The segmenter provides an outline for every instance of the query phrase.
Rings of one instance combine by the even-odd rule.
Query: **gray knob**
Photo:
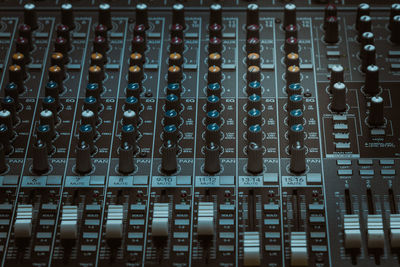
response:
[[[130,173],[134,171],[134,151],[133,146],[126,142],[124,143],[123,143],[119,150],[119,172],[126,174]]]
[[[299,109],[303,110],[303,97],[300,95],[291,95],[288,100],[287,109],[288,113],[289,112],[294,109]]]
[[[374,126],[382,126],[384,123],[384,105],[383,98],[379,96],[375,96],[371,98],[371,99],[369,111],[368,122],[369,125]]]
[[[254,124],[256,125],[250,125],[247,130],[247,139],[249,143],[252,143],[261,144],[262,140],[262,129],[260,125],[258,124]]]
[[[344,69],[342,65],[334,65],[333,67],[332,65],[330,76],[330,84],[329,91],[331,92],[332,88],[333,90],[333,85],[338,82],[344,83]]]
[[[49,168],[48,155],[46,143],[40,140],[37,140],[37,141],[33,146],[32,152],[33,168],[34,171],[39,174],[47,172]]]
[[[171,174],[175,172],[176,172],[177,168],[177,155],[176,157],[177,149],[176,144],[172,143],[171,140],[168,140],[163,144],[162,149],[162,158],[161,167],[163,172],[167,174]]]
[[[248,172],[255,174],[263,171],[263,152],[262,147],[255,143],[251,142],[248,146],[247,154],[248,158],[247,168]]]
[[[306,169],[306,168],[305,147],[299,142],[297,142],[292,145],[291,150],[290,167],[290,171],[297,174],[299,173],[303,173]]]
[[[332,111],[337,112],[341,112],[345,111],[347,107],[346,104],[346,88],[345,84],[341,82],[338,82],[334,84],[332,91],[332,100],[331,107]]]
[[[370,16],[366,15],[360,17],[358,25],[358,38],[357,36],[358,41],[360,41],[364,32],[371,32],[372,26],[372,20]]]
[[[83,141],[77,146],[76,163],[76,171],[81,174],[89,173],[92,169],[92,164],[90,146]]]
[[[220,147],[212,141],[210,144],[205,147],[205,160],[204,171],[210,174],[214,174],[220,171]]]

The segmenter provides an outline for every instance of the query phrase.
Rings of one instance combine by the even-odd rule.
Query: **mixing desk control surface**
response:
[[[0,0],[0,266],[77,266],[84,267],[107,266],[216,266],[223,267],[244,266],[387,267],[400,266],[400,109],[396,102],[400,97],[400,4],[390,0],[362,2],[358,0],[258,1],[229,0],[218,2],[207,0],[194,1],[152,0],[141,3],[131,0],[70,0],[44,0],[31,2],[12,0]]]

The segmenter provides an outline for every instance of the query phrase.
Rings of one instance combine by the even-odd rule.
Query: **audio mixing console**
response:
[[[360,0],[259,0],[255,1],[233,0],[216,1],[134,0],[38,0],[31,2],[20,0],[0,0],[0,266],[32,267],[163,266],[187,267],[208,266],[230,267],[239,266],[391,267],[400,266],[400,110],[396,103],[400,98],[400,4],[390,0],[372,0],[365,3]]]

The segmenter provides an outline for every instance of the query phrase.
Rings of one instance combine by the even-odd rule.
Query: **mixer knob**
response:
[[[211,96],[214,95],[218,97],[222,96],[221,95],[221,85],[218,83],[211,83],[207,85],[207,96]]]
[[[76,172],[77,172],[81,174],[85,174],[91,172],[92,168],[91,151],[89,145],[84,142],[82,142],[77,145],[76,164]]]
[[[169,55],[169,60],[168,64],[171,66],[174,65],[178,66],[182,66],[183,62],[183,56],[182,58],[181,54],[174,52]]]
[[[289,66],[286,71],[286,77],[285,77],[287,85],[288,84],[299,83],[300,81],[300,69],[298,66],[292,65],[294,66]]]
[[[134,150],[132,146],[128,142],[124,142],[119,149],[119,172],[123,173],[124,174],[128,174],[134,171]]]
[[[111,7],[110,5],[106,3],[103,3],[99,5],[98,16],[98,20],[99,24],[102,24],[106,26],[109,31],[112,27],[111,12]]]
[[[216,66],[211,66],[208,68],[208,72],[207,79],[209,84],[212,83],[220,83],[222,79],[222,72],[220,67]]]
[[[25,56],[26,60],[26,62],[29,62],[30,60],[29,54],[31,45],[27,39],[23,37],[18,37],[16,41],[16,52],[20,52],[21,53]]]
[[[262,129],[260,125],[258,124],[254,124],[256,125],[250,125],[247,129],[247,137],[248,143],[252,143],[252,142],[257,144],[261,144],[262,142]]]
[[[330,78],[330,82],[329,91],[331,92],[335,83],[339,82],[343,83],[344,81],[344,69],[342,65],[333,65],[331,69]]]
[[[67,55],[67,54],[70,49],[70,45],[68,41],[63,37],[57,37],[55,40],[54,46],[54,50],[55,52],[59,52],[63,54],[63,55]]]
[[[303,110],[303,97],[300,95],[292,95],[288,97],[287,111],[291,112],[290,111],[295,109],[299,109]]]
[[[136,151],[136,146],[137,130],[135,126],[131,124],[127,124],[122,126],[121,135],[121,142],[124,143],[122,144],[127,143],[132,146],[133,150]]]
[[[142,3],[136,5],[136,25],[144,25],[146,28],[147,29],[149,28],[148,17],[148,7],[146,4]]]
[[[292,146],[298,142],[299,142],[302,147],[304,144],[304,126],[301,124],[295,124],[289,127],[289,147],[291,151]]]
[[[293,66],[293,65],[295,66],[299,66],[300,62],[300,59],[298,53],[292,52],[288,54],[287,54],[285,59],[285,63],[286,67]]]
[[[360,44],[360,58],[362,59],[364,56],[364,50],[363,48],[367,45],[374,45],[374,34],[371,32],[365,32],[361,35]]]
[[[20,93],[24,91],[24,83],[23,85],[24,78],[24,74],[21,67],[18,65],[11,65],[8,70],[9,74],[9,82],[12,83],[16,84],[18,88]]]
[[[132,52],[130,56],[130,66],[132,66],[136,65],[142,68],[143,68],[143,64],[145,63],[145,57],[141,54],[137,52]]]
[[[164,114],[164,125],[174,125],[178,127],[180,123],[180,117],[176,110],[167,110]]]
[[[140,99],[140,95],[143,90],[139,83],[129,83],[126,89],[126,96],[129,97],[133,96],[137,98],[138,100]]]
[[[259,6],[256,4],[249,4],[247,7],[246,25],[259,25]]]
[[[134,28],[134,36],[140,36],[145,39],[146,42],[146,29],[145,25],[141,24],[136,24]]]
[[[6,171],[7,169],[7,167],[5,155],[5,151],[4,147],[2,143],[0,143],[0,173],[2,173]]]
[[[290,24],[285,27],[285,39],[287,39],[291,37],[293,37],[297,39],[298,35],[298,29],[296,25]]]
[[[175,144],[170,140],[166,140],[163,145],[162,148],[162,153],[161,168],[164,173],[169,174],[176,172],[177,168],[177,145]]]
[[[371,96],[378,94],[380,90],[379,85],[379,67],[375,65],[369,65],[366,70],[365,83],[364,88],[364,92],[369,95],[373,95]]]
[[[21,24],[18,29],[19,35],[21,37],[26,38],[27,42],[28,41],[30,49],[31,50],[33,49],[32,34],[32,28],[27,24]]]
[[[174,4],[172,8],[172,24],[179,24],[186,28],[185,17],[184,10],[184,6],[181,4]]]
[[[210,124],[209,123],[206,127],[205,139],[207,144],[213,143],[219,146],[220,144],[221,136],[220,127],[218,124],[214,123]]]
[[[90,97],[85,97],[83,105],[85,110],[87,109],[93,111],[94,115],[95,113],[96,121],[97,121],[99,107],[99,103],[95,97],[89,96]]]
[[[285,54],[288,54],[294,52],[294,53],[298,53],[298,39],[292,36],[285,40],[284,51],[285,49]]]
[[[216,24],[222,26],[222,6],[219,4],[218,4],[215,3],[210,6],[210,16],[209,25],[210,25]]]
[[[24,55],[21,53],[17,53],[19,52],[15,53],[14,53],[12,57],[12,64],[20,66],[23,73],[24,79],[28,78],[27,77],[26,69],[25,67],[26,63],[26,59]]]
[[[95,28],[95,36],[98,37],[98,36],[102,37],[107,40],[105,41],[107,42],[108,35],[107,31],[108,32],[107,26],[102,24],[98,24]]]
[[[50,137],[52,138],[56,135],[55,128],[55,124],[54,117],[55,117],[52,111],[48,110],[42,110],[40,113],[40,118],[39,120],[41,125],[49,125],[50,129]]]
[[[8,132],[9,130],[9,135],[12,136],[14,135],[13,130],[12,132],[13,127],[12,116],[10,111],[8,110],[0,110],[0,122],[1,124],[5,124],[7,127]]]
[[[246,25],[246,38],[247,40],[253,38],[259,39],[261,37],[259,36],[260,26],[257,24]]]
[[[221,102],[219,97],[215,95],[211,95],[207,97],[206,102],[206,108],[207,112],[212,110],[216,110],[220,112],[221,110]]]
[[[364,72],[366,72],[367,67],[370,65],[375,65],[376,63],[376,47],[373,45],[368,45],[364,46],[362,54],[363,54],[362,61],[361,70]]]
[[[102,91],[101,87],[96,83],[88,83],[88,85],[86,87],[86,97],[92,96],[98,100],[100,100],[100,95]]]
[[[174,125],[166,125],[163,129],[163,140],[169,140],[174,144],[176,144],[178,140],[178,128]]]
[[[219,172],[221,168],[220,163],[220,149],[218,145],[213,142],[209,143],[211,144],[205,146],[205,156],[204,171],[209,174],[214,174]]]
[[[9,83],[5,86],[4,91],[4,95],[13,98],[16,104],[19,103],[19,89],[17,84],[13,83]]]
[[[221,38],[213,37],[209,39],[209,41],[208,50],[209,54],[214,53],[221,53],[223,46]]]
[[[284,21],[283,27],[285,27],[291,24],[294,25],[298,24],[297,23],[296,12],[296,5],[292,4],[293,3],[289,3],[285,5],[284,10],[284,18],[283,23]]]
[[[391,29],[391,35],[390,39],[393,43],[398,44],[400,44],[400,15],[395,15],[397,16],[394,16]]]
[[[10,111],[12,120],[12,124],[16,124],[17,122],[16,101],[11,97],[9,96],[5,96],[1,101],[1,108],[6,110]]]
[[[252,109],[254,109],[261,110],[262,106],[261,102],[261,98],[259,94],[254,93],[250,95],[249,96],[247,100],[247,104],[246,108],[248,111]]]
[[[288,126],[291,127],[292,125],[299,124],[304,124],[303,113],[302,109],[294,109],[289,112],[288,122]]]
[[[337,9],[335,5],[333,4],[330,4],[326,5],[326,6],[324,10],[324,29],[326,28],[326,24],[327,18],[332,17],[337,17]]]
[[[45,97],[50,96],[54,98],[57,104],[58,106],[59,104],[59,97],[60,89],[57,82],[53,81],[49,81],[45,86]]]
[[[296,174],[305,172],[306,168],[305,147],[300,142],[296,142],[291,148],[290,168],[290,171]]]
[[[71,48],[70,39],[71,41],[70,34],[70,30],[68,26],[63,24],[59,24],[56,29],[56,36],[58,37],[62,37],[66,39],[68,43],[68,50],[72,49]]]
[[[370,5],[366,3],[362,3],[358,6],[357,10],[356,21],[356,29],[359,30],[360,30],[360,21],[362,16],[369,16],[370,14]]]
[[[0,125],[0,143],[2,143],[3,144],[5,153],[8,154],[12,151],[11,140],[11,135],[12,135],[10,130],[7,126],[6,124],[2,123]]]
[[[184,35],[184,26],[180,24],[175,24],[171,25],[170,33],[171,39],[176,38],[182,39],[183,41]]]
[[[182,71],[181,67],[173,65],[174,66],[169,66],[168,71],[168,83],[180,83],[182,79]]]
[[[301,95],[304,89],[303,88],[301,85],[302,84],[296,83],[292,83],[287,86],[286,91],[288,95],[288,97],[292,96],[293,95]]]
[[[37,142],[33,145],[32,152],[33,169],[36,173],[41,174],[47,172],[49,169],[49,165],[47,148],[46,143],[45,143],[41,140],[37,140]]]
[[[94,140],[95,135],[93,127],[89,124],[85,124],[87,125],[81,125],[79,128],[79,143],[81,143],[83,142],[89,146],[90,148],[91,153],[93,153],[95,151]]]
[[[393,23],[394,17],[400,15],[400,3],[394,3],[396,4],[392,4],[390,12],[389,29],[391,29],[392,30],[394,26]]]
[[[139,110],[139,107],[140,103],[139,99],[133,96],[128,96],[125,100],[124,106],[124,110],[132,110],[136,112],[140,111]]]
[[[183,39],[182,39],[178,37],[173,37],[170,42],[170,49],[169,49],[171,53],[178,53],[182,55],[184,51],[184,44]]]
[[[63,54],[59,52],[55,52],[51,54],[51,66],[55,66],[56,65],[60,67],[64,72],[65,70],[65,63],[67,63],[68,59],[68,58],[63,55]]]
[[[210,53],[208,57],[208,62],[207,62],[209,67],[214,65],[220,67],[221,67],[222,63],[222,59],[221,54],[216,52],[217,53]]]
[[[251,125],[260,124],[262,123],[262,112],[260,110],[253,108],[254,109],[250,109],[247,113],[247,125]]]
[[[38,27],[38,20],[37,16],[36,7],[33,3],[29,3],[24,5],[24,23],[28,25],[33,29],[31,30],[36,30]]]
[[[252,142],[248,144],[247,154],[248,158],[247,165],[247,171],[254,174],[261,173],[263,170],[263,149],[257,144]]]
[[[384,105],[383,98],[380,96],[375,96],[371,98],[371,99],[368,118],[367,120],[369,125],[374,126],[381,126],[383,125],[385,121],[384,116]]]
[[[51,152],[52,142],[51,144],[52,139],[52,135],[50,126],[48,125],[44,125],[40,124],[37,129],[37,139],[41,140],[46,143],[46,146],[48,147],[47,151],[49,155]]]
[[[220,112],[216,110],[211,110],[206,113],[206,125],[214,123],[218,125],[220,125],[222,121],[221,119]]]
[[[259,67],[261,62],[260,55],[257,53],[250,53],[247,55],[246,62],[247,66],[257,66]]]
[[[334,17],[332,16],[327,18],[325,23],[326,27],[325,32],[325,36],[324,41],[327,43],[337,43],[339,40],[339,26],[337,17]]]
[[[246,78],[248,82],[255,81],[260,81],[261,79],[261,71],[260,67],[256,66],[249,66],[247,69],[247,74]]]
[[[65,71],[64,71],[58,66],[57,65],[49,67],[48,72],[49,80],[52,81],[53,81],[62,86],[64,80],[66,75],[65,76]]]
[[[208,29],[210,38],[213,37],[220,38],[218,39],[222,38],[222,26],[219,24],[214,23],[214,24],[209,25],[209,28]]]
[[[96,118],[94,112],[90,110],[86,109],[87,110],[83,110],[81,114],[81,125],[91,125],[93,129],[96,127]]]
[[[52,111],[53,115],[56,116],[59,105],[58,104],[56,101],[56,99],[49,95],[50,96],[47,96],[43,99],[42,104],[43,109],[46,109]]]
[[[332,100],[331,107],[332,111],[337,112],[342,112],[346,110],[347,109],[346,100],[346,88],[345,84],[341,82],[338,82],[334,84],[332,90]]]
[[[257,38],[253,37],[249,39],[247,39],[246,44],[246,51],[248,54],[251,53],[259,53],[260,51],[260,40]]]
[[[127,110],[123,112],[122,124],[124,125],[128,125],[130,124],[136,127],[138,123],[138,115],[135,111],[131,110]]]
[[[96,36],[93,42],[93,52],[98,53],[99,53],[105,57],[106,55],[106,53],[109,47],[108,46],[108,42],[106,38],[102,36]]]
[[[358,25],[358,35],[357,40],[360,41],[361,39],[362,34],[365,32],[371,32],[371,30],[372,20],[370,16],[365,15],[360,17]]]
[[[143,56],[146,49],[146,42],[144,38],[138,35],[136,36],[134,36],[131,44],[132,46],[132,52],[136,52],[142,54]]]
[[[246,88],[246,92],[248,95],[252,95],[255,94],[261,96],[261,83],[258,81],[249,81]]]
[[[104,80],[105,76],[104,71],[101,67],[97,66],[91,66],[90,65],[88,74],[89,78],[89,83],[96,83],[100,86],[102,87],[102,81]]]
[[[140,88],[141,87],[142,81],[144,76],[142,68],[136,65],[132,66],[130,66],[128,70],[128,82],[130,83],[134,83],[139,84]]]
[[[166,110],[175,110],[179,111],[181,109],[180,100],[178,96],[171,94],[170,94],[166,96],[165,105]]]
[[[75,27],[74,19],[73,8],[71,4],[67,3],[61,5],[61,23],[68,26],[70,30],[73,30]]]

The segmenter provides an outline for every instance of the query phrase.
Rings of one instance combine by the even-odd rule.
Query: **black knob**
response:
[[[62,37],[67,40],[68,50],[68,52],[71,48],[70,28],[66,25],[62,24],[58,24],[60,25],[57,25],[56,32],[57,37]]]
[[[142,3],[136,5],[136,25],[144,25],[146,28],[147,29],[149,28],[148,17],[148,8],[146,4]]]
[[[205,136],[206,144],[210,144],[213,143],[219,146],[220,144],[221,138],[221,134],[220,127],[218,124],[214,123],[210,124],[209,123],[206,127],[206,131]]]
[[[81,125],[87,125],[85,124],[91,125],[94,130],[96,126],[96,119],[94,112],[90,110],[86,109],[82,111],[81,116]]]
[[[290,171],[296,174],[302,173],[305,172],[306,168],[305,147],[300,142],[296,142],[296,143],[292,145],[291,150],[290,167]]]
[[[400,44],[400,15],[396,15],[393,19],[391,30],[391,35],[390,39],[393,43],[397,44]]]
[[[296,25],[290,24],[285,27],[285,39],[287,39],[291,37],[293,37],[297,39],[298,35],[298,29]]]
[[[179,111],[181,108],[180,100],[179,97],[173,94],[170,94],[166,96],[165,102],[165,106],[166,110],[174,110]]]
[[[247,83],[255,81],[261,81],[261,71],[260,67],[256,66],[250,66],[247,68],[247,72],[246,77]]]
[[[104,70],[99,66],[90,66],[89,69],[88,76],[89,83],[97,83],[99,87],[103,88],[102,87],[102,83],[105,77]]]
[[[98,16],[98,20],[99,24],[102,24],[106,26],[109,31],[112,27],[111,12],[111,7],[110,5],[106,3],[103,3],[99,5]]]
[[[11,113],[9,110],[0,110],[0,123],[6,125],[9,132],[10,136],[13,136],[14,134],[12,130],[13,128],[12,114]]]
[[[372,20],[370,16],[365,15],[360,17],[358,25],[358,35],[357,40],[360,41],[363,33],[366,32],[371,32],[371,30]]]
[[[395,3],[393,4],[392,4],[390,12],[389,27],[389,29],[393,29],[394,25],[393,24],[394,17],[400,15],[400,3]]]
[[[183,39],[182,39],[178,37],[173,37],[170,42],[170,51],[171,53],[175,52],[181,54],[183,54],[184,50],[184,43]]]
[[[50,110],[42,110],[40,113],[39,118],[40,116],[39,120],[41,125],[49,125],[50,129],[50,135],[52,139],[55,135],[56,134],[55,129],[55,122],[54,117],[55,117],[52,111]]]
[[[168,83],[166,90],[167,94],[174,94],[180,96],[180,95],[182,91],[182,89],[179,83]]]
[[[65,56],[67,56],[67,54],[70,49],[70,43],[63,37],[57,37],[54,44],[54,51],[57,52],[61,53]]]
[[[10,111],[13,125],[17,123],[17,114],[16,109],[17,109],[15,100],[11,97],[9,96],[5,96],[1,101],[1,108],[6,110]]]
[[[140,99],[140,95],[143,90],[139,83],[129,83],[126,89],[126,96],[129,97],[133,96],[137,98],[138,99]]]
[[[23,84],[24,78],[24,74],[21,67],[18,65],[11,65],[8,70],[9,74],[9,82],[17,85],[20,93],[24,91],[24,82]]]
[[[180,53],[174,52],[169,55],[169,59],[168,63],[170,66],[174,65],[178,66],[182,66],[183,62],[183,58]]]
[[[77,144],[76,164],[76,172],[80,173],[81,174],[85,174],[91,172],[92,168],[91,152],[90,149],[89,145],[84,142]]]
[[[334,84],[332,90],[332,95],[331,110],[335,112],[342,112],[346,111],[347,107],[346,102],[346,89],[347,91],[345,84],[341,82],[338,82]]]
[[[95,150],[94,140],[95,134],[93,127],[89,124],[84,124],[86,125],[81,125],[79,128],[79,143],[81,143],[83,142],[89,146],[90,148],[91,153],[93,153]]]
[[[210,14],[209,25],[217,24],[218,25],[222,26],[222,6],[219,4],[218,4],[215,3],[210,6]]]
[[[95,98],[99,101],[100,101],[100,95],[102,92],[102,88],[96,83],[88,83],[86,87],[86,89],[85,96],[87,97],[91,96]]]
[[[247,66],[256,66],[260,67],[260,62],[261,64],[260,60],[261,61],[259,53],[250,53],[247,55],[246,62]]]
[[[135,111],[131,110],[127,110],[123,112],[122,124],[124,125],[128,125],[130,124],[136,127],[138,123],[138,115]]]
[[[215,37],[211,37],[209,40],[208,50],[209,54],[214,53],[221,53],[223,47],[222,40],[220,38],[213,36]]]
[[[339,40],[339,25],[337,17],[331,16],[326,19],[325,26],[326,24],[325,30],[325,34],[324,41],[327,43],[337,43]]]
[[[18,53],[14,53],[12,57],[12,64],[20,66],[23,74],[24,79],[28,78],[27,77],[26,69],[25,67],[26,63],[26,59],[24,55],[22,53],[16,52]]]
[[[205,156],[204,171],[209,174],[214,174],[219,172],[220,170],[220,150],[219,145],[218,145],[213,142],[211,142],[211,143],[205,146]]]
[[[289,127],[289,148],[291,149],[293,145],[297,143],[298,141],[303,147],[304,143],[304,126],[301,124],[295,124]]]
[[[383,98],[380,96],[375,96],[371,98],[371,99],[368,118],[367,120],[369,125],[374,127],[375,126],[380,126],[384,125],[385,120],[384,117],[384,105]]]
[[[214,123],[218,125],[220,125],[222,121],[220,114],[220,112],[216,110],[211,110],[206,113],[206,121],[205,121],[207,125],[210,124]]]
[[[28,25],[34,30],[36,30],[38,27],[38,21],[36,9],[35,5],[33,3],[29,3],[24,5],[24,23]]]
[[[95,28],[95,37],[100,36],[106,39],[108,38],[108,33],[107,33],[108,31],[107,26],[102,24],[98,24]]]
[[[292,25],[296,25],[297,24],[296,11],[296,7],[294,4],[290,3],[289,3],[285,5],[284,10],[284,16],[283,27],[285,27],[292,24]]]
[[[136,36],[134,36],[132,42],[132,52],[136,52],[141,54],[143,55],[146,49],[146,42],[144,38],[138,35]]]
[[[374,45],[374,34],[371,32],[365,32],[361,35],[360,44],[360,58],[362,59],[364,56],[364,52],[363,48],[367,45]]]
[[[73,8],[71,4],[67,3],[61,5],[61,23],[68,26],[70,30],[73,30],[75,27],[74,19]]]
[[[180,24],[175,24],[171,25],[170,33],[171,39],[174,38],[178,38],[182,40],[184,39],[184,26]]]
[[[41,174],[47,172],[49,169],[49,165],[47,148],[46,143],[41,140],[37,140],[37,142],[33,145],[32,152],[33,169],[36,173]]]
[[[146,29],[145,25],[141,24],[136,24],[134,28],[134,36],[140,36],[146,40]]]
[[[261,125],[262,121],[262,112],[260,110],[253,108],[254,109],[250,109],[247,113],[247,124],[248,126],[252,125],[259,124]]]
[[[366,70],[365,80],[364,91],[367,94],[372,96],[377,94],[380,92],[379,83],[379,67],[375,65],[369,65]]]
[[[290,95],[288,98],[287,111],[289,112],[294,109],[299,109],[303,110],[303,99],[302,95]]]
[[[331,17],[334,16],[332,17],[337,17],[337,9],[335,5],[333,4],[330,4],[326,5],[324,12],[324,28],[326,28],[326,24],[327,18]]]
[[[137,83],[141,88],[143,77],[144,77],[143,68],[140,67],[136,65],[132,66],[130,66],[128,70],[128,82],[131,83]]]
[[[126,174],[130,173],[134,171],[134,150],[132,146],[128,142],[124,142],[119,149],[119,172]]]
[[[163,143],[162,149],[162,153],[161,168],[164,173],[169,174],[176,172],[177,168],[177,145],[172,142],[171,140],[167,140],[167,141]]]
[[[141,54],[137,52],[132,52],[130,56],[130,66],[132,66],[136,65],[142,68],[143,68],[143,64],[144,64],[146,60],[144,56]]]
[[[259,8],[257,4],[249,4],[247,7],[246,25],[250,25],[254,24],[255,25],[259,25]]]
[[[139,111],[140,102],[139,99],[133,96],[129,96],[127,97],[126,97],[124,105],[124,111],[128,110],[132,110],[136,112],[137,114]]]
[[[52,142],[51,142],[53,138],[51,129],[49,125],[45,124],[44,125],[40,124],[37,129],[37,139],[41,140],[46,143],[47,149],[48,154],[51,154],[52,150]]]
[[[259,39],[260,37],[259,30],[260,32],[260,26],[256,24],[246,25],[246,39],[255,38]]]
[[[99,107],[99,103],[95,97],[89,96],[90,97],[85,97],[83,107],[84,105],[84,109],[86,109],[90,110],[95,114],[96,120],[97,122],[97,118]]]
[[[53,81],[50,81],[46,83],[45,88],[45,97],[50,96],[54,98],[57,104],[58,107],[59,103],[59,99],[60,89],[57,82]]]
[[[134,151],[136,150],[136,146],[137,130],[135,126],[131,124],[127,124],[122,126],[121,135],[121,139],[122,143],[127,143],[133,147]]]
[[[176,144],[178,140],[178,128],[175,126],[177,125],[165,125],[163,129],[163,140],[165,141],[169,140],[173,143]]]
[[[300,68],[297,66],[296,66],[292,65],[294,66],[289,66],[286,71],[286,83],[290,85],[291,84],[295,83],[299,83],[300,81]]]
[[[221,102],[219,97],[215,95],[211,95],[207,97],[206,102],[206,109],[207,111],[216,110],[220,112],[221,110]]]
[[[24,38],[28,41],[30,49],[31,50],[33,49],[32,36],[32,28],[27,24],[21,24],[18,28],[18,30],[19,36]]]
[[[254,37],[247,39],[246,44],[246,51],[248,54],[251,53],[259,53],[260,51],[260,40],[258,38]]]
[[[248,95],[252,95],[255,94],[259,96],[261,96],[262,91],[261,84],[259,81],[251,81],[247,83],[246,92]]]
[[[252,143],[253,142],[257,144],[261,144],[262,142],[262,129],[260,125],[258,124],[254,124],[256,125],[250,125],[247,129],[247,137],[248,143]]]
[[[254,174],[261,173],[263,170],[263,150],[261,146],[260,146],[256,143],[251,142],[248,146],[247,151],[247,155],[248,159],[247,164],[247,171]]]
[[[289,112],[288,122],[288,126],[291,127],[292,125],[299,124],[304,124],[303,113],[302,109],[294,109]]]
[[[31,45],[28,40],[27,38],[23,37],[18,37],[16,41],[16,52],[22,53],[24,56],[26,60],[26,62],[29,62],[30,60],[30,49]]]
[[[68,58],[63,55],[62,53],[58,52],[53,52],[51,55],[51,65],[53,66],[57,65],[58,66],[65,72],[65,65],[68,61]]]
[[[212,66],[216,66],[221,67],[222,65],[222,58],[220,53],[216,52],[214,53],[210,53],[208,57],[208,62],[207,62],[209,67]]]
[[[97,36],[94,38],[93,45],[93,52],[101,53],[100,54],[104,57],[102,58],[106,57],[106,55],[108,48],[108,42],[106,38],[102,36]]]
[[[49,67],[48,72],[49,80],[52,81],[56,82],[59,86],[62,86],[63,84],[63,80],[64,80],[66,76],[65,74],[65,70],[61,69],[62,68],[56,65],[55,65]]]
[[[216,66],[211,66],[208,68],[208,72],[207,79],[209,84],[212,83],[220,83],[222,79],[222,72],[220,67]]]
[[[359,30],[360,30],[360,21],[362,16],[369,16],[370,14],[370,5],[366,3],[362,3],[358,6],[357,10],[356,21],[356,29]]]
[[[292,36],[285,40],[284,51],[285,49],[285,54],[288,54],[294,52],[294,53],[298,53],[298,39]]]
[[[375,65],[376,63],[376,47],[373,45],[365,45],[363,49],[363,53],[361,69],[364,72],[366,72],[367,67],[370,65]]]
[[[177,66],[169,66],[168,69],[168,75],[167,77],[168,83],[180,83],[182,79],[182,71],[181,67]]]
[[[249,95],[247,99],[247,105],[246,107],[247,111],[252,110],[250,109],[254,109],[261,110],[262,108],[261,99],[260,95],[254,93],[250,95]]]
[[[56,117],[57,112],[58,108],[59,107],[57,102],[56,101],[53,97],[49,95],[50,96],[46,96],[42,101],[42,105],[43,109],[51,110],[54,116]]]
[[[4,147],[2,143],[0,143],[0,173],[2,173],[6,171],[7,169],[7,167],[5,155],[5,151]]]
[[[333,65],[331,69],[330,76],[330,82],[329,91],[331,92],[335,83],[339,82],[343,83],[344,81],[344,69],[342,65]]]
[[[295,66],[299,66],[300,62],[300,59],[298,53],[292,52],[288,54],[287,54],[285,58],[285,63],[286,67],[293,66],[293,65]]]
[[[180,117],[176,110],[167,110],[164,114],[164,125],[176,125],[174,126],[179,127],[180,121]]]
[[[210,38],[215,37],[221,39],[222,37],[222,26],[219,24],[214,23],[214,24],[209,25],[208,29],[209,35]]]
[[[179,24],[186,28],[185,18],[184,7],[182,4],[174,4],[172,8],[172,24]]]
[[[9,83],[5,86],[4,91],[4,95],[13,98],[15,103],[19,103],[19,89],[17,84],[13,83]]]
[[[11,141],[11,132],[9,128],[8,128],[6,124],[2,123],[1,125],[0,123],[0,143],[2,143],[4,147],[5,154],[9,154],[12,150]]]

